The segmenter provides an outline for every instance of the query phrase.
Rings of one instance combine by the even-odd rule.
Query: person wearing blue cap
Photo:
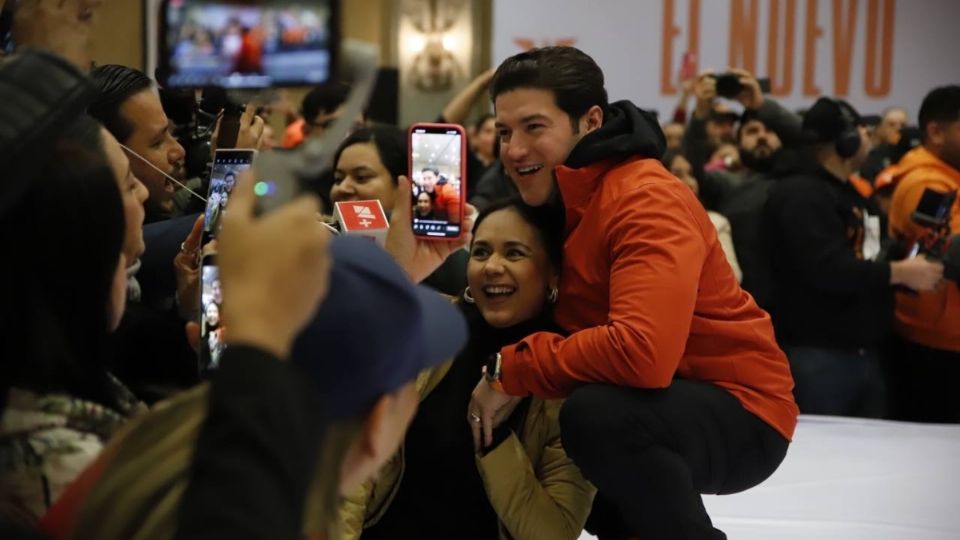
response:
[[[539,330],[561,331],[552,323],[552,305],[557,299],[557,280],[562,257],[562,220],[548,209],[528,207],[517,197],[492,204],[477,217],[466,275],[469,285],[458,300],[458,307],[468,322],[470,337],[466,348],[451,361],[421,374],[417,381],[421,404],[404,440],[403,448],[378,474],[344,502],[342,514],[344,540],[373,540],[397,538],[483,540],[505,537],[521,540],[579,538],[595,492],[562,448],[558,418],[561,402],[527,398],[497,431],[493,445],[481,449],[474,443],[471,427],[464,424],[463,415],[476,382],[476,376],[490,354]]]
[[[235,189],[230,213],[224,215],[217,258],[220,264],[228,347],[210,387],[202,385],[157,406],[117,439],[54,514],[65,539],[72,534],[105,539],[157,534],[182,538],[220,538],[241,530],[249,538],[294,538],[303,533],[331,538],[337,525],[336,513],[341,496],[356,489],[395,452],[418,405],[414,381],[420,371],[431,368],[455,355],[466,340],[466,324],[453,305],[434,291],[414,285],[391,257],[374,243],[358,238],[338,237],[329,243],[329,280],[324,280],[324,269],[311,262],[316,277],[296,268],[299,256],[315,259],[314,252],[278,254],[272,245],[295,229],[326,238],[322,225],[308,212],[298,213],[299,222],[278,221],[275,214],[253,219],[254,196],[248,172]],[[318,307],[317,283],[330,292]],[[318,208],[314,195],[296,204]],[[257,313],[257,325],[245,323],[244,314]],[[249,262],[258,253],[262,264]],[[109,510],[111,520],[100,519]]]

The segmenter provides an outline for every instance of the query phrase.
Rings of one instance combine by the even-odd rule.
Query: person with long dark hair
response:
[[[2,265],[0,280],[6,288],[0,314],[6,338],[0,341],[0,376],[6,392],[6,408],[0,427],[0,481],[19,511],[37,518],[95,455],[110,437],[141,405],[108,371],[105,362],[110,352],[109,334],[117,327],[125,309],[127,257],[142,253],[143,187],[132,174],[115,139],[91,118],[80,116],[68,121],[49,146],[49,158],[36,162],[32,180],[17,202],[0,217],[0,237],[5,245],[22,258],[23,263]],[[131,211],[125,212],[125,201],[132,197]],[[121,161],[113,168],[108,155]]]
[[[399,454],[345,504],[343,514],[345,538],[372,540],[384,538],[532,539],[578,539],[595,493],[562,448],[558,418],[561,402],[527,398],[497,431],[494,444],[482,450],[474,445],[470,427],[464,424],[462,412],[467,405],[478,374],[490,354],[537,331],[562,332],[551,322],[552,306],[557,300],[557,284],[562,255],[562,217],[544,208],[531,208],[516,197],[493,204],[477,217],[467,270],[468,285],[456,302],[467,321],[470,338],[464,350],[449,362],[421,374],[416,383],[421,403]]]

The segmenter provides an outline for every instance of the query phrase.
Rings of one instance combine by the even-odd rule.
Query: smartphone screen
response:
[[[217,150],[212,168],[210,184],[207,196],[207,204],[205,212],[203,244],[215,239],[219,229],[220,220],[228,204],[230,195],[241,172],[250,167],[256,154],[256,150]]]
[[[444,239],[461,237],[465,206],[466,183],[465,172],[465,137],[461,126],[449,124],[416,124],[410,128],[410,177],[413,184],[413,230],[416,235],[427,238]]]
[[[256,2],[245,0],[167,0],[161,10],[160,80],[168,87],[268,88],[278,86],[312,86],[326,82],[334,71],[339,40],[338,9],[340,0],[263,0]]]
[[[222,294],[219,276],[219,269],[216,263],[215,255],[208,255],[203,258],[201,265],[201,328],[200,351],[200,372],[205,372],[216,369],[219,365],[220,359],[225,348],[224,337],[224,327],[221,320]]]

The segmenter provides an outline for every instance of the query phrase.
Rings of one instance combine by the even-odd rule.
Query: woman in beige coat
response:
[[[551,540],[579,538],[595,492],[563,450],[558,422],[559,402],[527,399],[495,433],[492,446],[477,448],[467,421],[467,406],[478,376],[495,351],[536,331],[558,330],[550,320],[550,304],[555,301],[561,250],[562,222],[548,210],[527,208],[519,199],[493,205],[478,217],[468,265],[468,288],[457,302],[468,321],[471,335],[467,348],[452,361],[420,375],[416,385],[421,397],[420,409],[407,434],[404,445],[377,476],[343,504],[341,528],[347,538],[369,540],[388,538],[429,538]]]

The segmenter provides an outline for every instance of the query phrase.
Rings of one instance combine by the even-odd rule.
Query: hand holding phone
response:
[[[454,124],[436,124],[420,123],[412,125],[409,131],[410,178],[413,182],[413,189],[410,201],[414,234],[421,238],[447,240],[460,238],[464,231],[463,226],[466,203],[466,138],[462,127]]]
[[[473,225],[477,215],[476,208],[467,204],[462,225],[463,234],[457,239],[442,241],[420,237],[414,234],[412,219],[413,211],[409,205],[396,204],[390,218],[390,226],[384,247],[407,273],[414,282],[419,283],[439,268],[449,256],[459,250],[469,246],[472,236]],[[412,183],[406,176],[400,176],[398,180],[397,200],[412,199]]]
[[[258,197],[255,192],[254,171],[246,171],[241,174],[231,199],[230,212],[223,217],[218,243],[219,276],[222,284],[224,301],[220,315],[229,330],[223,337],[228,345],[242,344],[259,347],[280,358],[286,358],[295,337],[316,310],[327,289],[329,269],[328,246],[331,236],[317,218],[320,207],[317,197],[309,194],[297,196],[294,200],[259,217],[254,215]]]

